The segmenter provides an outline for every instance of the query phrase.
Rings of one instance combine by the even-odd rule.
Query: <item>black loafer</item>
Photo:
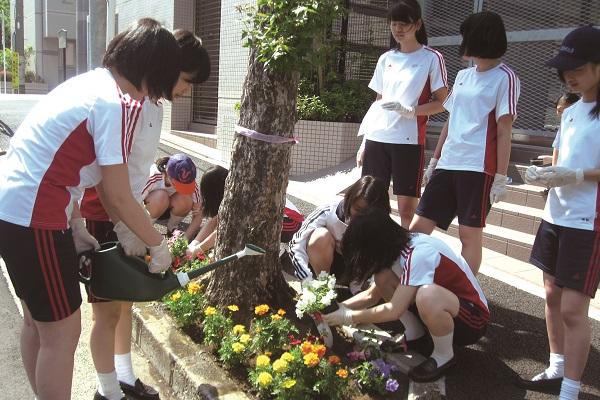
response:
[[[517,387],[524,389],[535,391],[559,391],[561,387],[562,382],[563,378],[555,378],[534,380],[526,379],[518,377],[515,383]]]
[[[456,363],[455,356],[446,363],[439,367],[438,367],[437,363],[434,358],[429,357],[429,358],[409,371],[408,376],[412,381],[420,383],[436,381],[438,379],[450,368]]]
[[[120,386],[124,393],[137,399],[146,400],[160,400],[159,393],[155,389],[150,386],[145,384],[138,378],[135,382],[134,387],[128,384],[120,381]]]
[[[108,400],[107,398],[101,395],[100,395],[98,391],[96,391],[94,396],[93,400]],[[127,397],[124,397],[120,400],[127,400]]]

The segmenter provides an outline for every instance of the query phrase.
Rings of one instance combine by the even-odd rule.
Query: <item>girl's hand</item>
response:
[[[358,151],[356,157],[356,165],[357,167],[361,167],[363,165],[364,157],[364,147],[361,146]]]

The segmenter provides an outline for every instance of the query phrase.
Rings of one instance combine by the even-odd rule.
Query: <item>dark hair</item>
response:
[[[596,95],[596,103],[594,107],[592,109],[589,114],[592,119],[600,119],[600,85],[599,83]],[[557,72],[560,79],[563,83],[565,83],[564,74],[565,71],[561,70],[558,70]],[[600,63],[595,63],[591,63],[595,65],[600,65]]]
[[[559,106],[558,105],[560,101],[564,101],[566,104],[571,105],[579,101],[580,97],[581,96],[576,93],[569,92],[565,92],[555,100],[555,106]]]
[[[227,169],[217,165],[206,171],[203,175],[200,182],[200,190],[203,202],[203,212],[205,217],[213,217],[217,215],[221,203],[224,196],[225,181],[228,175],[228,171]]]
[[[157,159],[155,162],[155,164],[159,172],[164,173],[166,172],[166,167],[170,157],[168,156],[164,157],[162,157]]]
[[[423,45],[427,45],[428,41],[425,25],[422,16],[421,7],[417,0],[401,0],[389,9],[388,16],[389,21],[396,21],[408,23],[416,23],[421,19],[421,26],[415,35],[418,42]]]
[[[113,68],[139,90],[143,89],[141,84],[145,83],[150,98],[165,98],[171,101],[173,89],[178,79],[180,70],[180,49],[173,35],[156,20],[149,18],[139,19],[136,24],[115,36],[109,44],[102,63],[105,68]]]
[[[460,27],[460,32],[462,36],[462,41],[459,50],[460,56],[466,56],[490,59],[494,59],[502,57],[506,53],[507,47],[507,39],[504,24],[499,14],[487,11],[472,14],[464,20]]]
[[[342,238],[342,253],[350,280],[364,281],[372,275],[392,266],[400,255],[401,251],[406,248],[410,240],[410,233],[394,221],[387,212],[377,209],[373,209],[352,219]]]
[[[191,31],[179,29],[172,32],[181,50],[181,72],[193,74],[193,76],[189,83],[197,84],[202,83],[208,79],[211,69],[210,59],[207,50],[203,47],[201,39],[195,35]]]
[[[363,198],[369,207],[370,208],[377,208],[383,210],[389,214],[391,211],[388,189],[383,181],[372,176],[366,175],[357,181],[349,188],[344,197],[344,215],[347,220],[350,216],[350,210],[355,201]]]

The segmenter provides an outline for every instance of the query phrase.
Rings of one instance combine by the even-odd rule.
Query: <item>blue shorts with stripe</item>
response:
[[[26,305],[34,320],[42,322],[58,321],[68,317],[79,309],[82,301],[78,277],[78,261],[75,249],[71,230],[48,230],[21,226],[0,220],[0,254],[6,263],[9,275],[17,295]]]

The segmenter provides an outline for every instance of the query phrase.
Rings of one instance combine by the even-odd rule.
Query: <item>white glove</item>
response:
[[[549,188],[582,183],[584,179],[584,174],[582,169],[572,169],[565,167],[552,166],[543,168],[538,171],[539,177],[539,181]]]
[[[537,184],[542,184],[540,181],[540,171],[544,169],[544,168],[533,165],[529,167],[528,167],[525,173],[524,178],[525,183],[534,185]]]
[[[491,187],[490,194],[490,203],[493,204],[502,200],[506,196],[507,192],[506,186],[508,182],[508,179],[506,175],[498,174],[496,173]]]
[[[85,225],[83,218],[77,217],[70,220],[69,223],[72,230],[72,234],[75,247],[77,255],[85,251],[93,249],[95,250],[99,250],[100,246],[98,242],[88,231]]]
[[[126,255],[131,256],[137,256],[142,257],[146,255],[147,251],[146,244],[133,233],[123,222],[124,221],[120,221],[114,226],[113,230],[116,234],[119,242],[123,248]]]
[[[381,108],[391,111],[395,111],[403,117],[411,119],[411,118],[415,118],[415,108],[411,106],[405,106],[399,102],[385,102],[381,104]]]
[[[162,242],[159,245],[150,247],[149,249],[151,258],[149,265],[149,271],[152,273],[160,273],[165,271],[171,266],[172,260],[171,254],[168,247],[166,239],[163,238]]]
[[[338,303],[339,307],[338,310],[328,314],[323,314],[323,319],[327,324],[331,326],[342,325],[352,325],[353,323],[352,314],[352,310],[340,303]]]
[[[431,158],[428,166],[425,172],[424,173],[422,180],[422,186],[426,186],[427,184],[430,180],[439,160],[436,158]]]
[[[188,246],[186,252],[186,256],[195,258],[198,254],[204,254],[204,252],[201,247],[200,242],[194,239]]]

